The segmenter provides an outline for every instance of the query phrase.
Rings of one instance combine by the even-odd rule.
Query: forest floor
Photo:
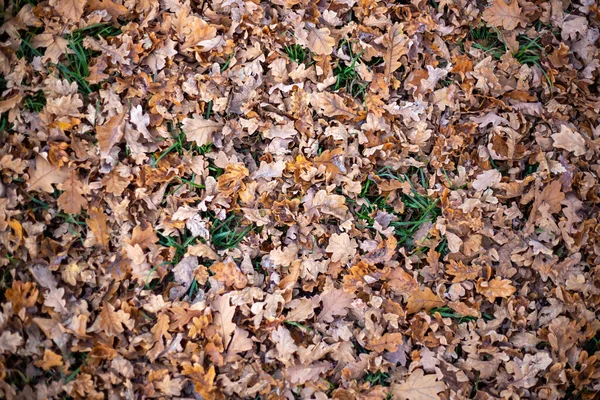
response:
[[[51,399],[187,398],[425,400],[452,399],[597,399],[600,388],[600,164],[600,11],[595,0],[402,0],[272,0],[0,0],[0,398]]]

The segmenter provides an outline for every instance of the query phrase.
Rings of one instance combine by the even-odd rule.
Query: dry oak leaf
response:
[[[124,332],[123,326],[127,327],[129,330],[133,329],[134,324],[134,320],[130,319],[130,314],[129,314],[122,310],[115,311],[115,307],[107,301],[102,308],[102,310],[92,326],[88,330],[88,332],[95,332],[102,331],[108,336],[116,336]]]
[[[345,233],[339,234],[334,234],[330,237],[328,245],[326,249],[327,252],[332,253],[331,260],[333,262],[339,262],[345,264],[349,262],[354,256],[358,247],[358,245],[355,240],[350,238],[348,234],[344,232]]]
[[[392,290],[398,294],[403,294],[408,293],[418,288],[418,283],[413,276],[408,273],[400,266],[396,266],[392,270],[387,277],[389,286]]]
[[[149,249],[153,247],[155,243],[156,243],[160,240],[155,233],[153,228],[149,223],[145,229],[143,229],[139,226],[134,227],[131,238],[124,241],[134,247],[137,243],[143,249]]]
[[[566,150],[573,153],[576,156],[581,156],[585,154],[586,150],[585,140],[583,136],[579,133],[574,131],[565,125],[561,125],[560,131],[551,135],[554,142],[553,145],[554,147]]]
[[[527,27],[528,20],[523,16],[522,11],[518,4],[517,0],[512,0],[511,4],[508,4],[502,0],[494,0],[494,4],[483,12],[482,17],[487,23],[495,27],[502,27],[507,30],[514,30],[520,23],[523,27]]]
[[[210,269],[214,274],[213,278],[220,282],[224,282],[227,287],[232,287],[239,290],[243,289],[247,285],[248,281],[247,277],[240,271],[234,262],[230,261],[226,262],[219,262],[214,264],[210,266]]]
[[[114,20],[126,14],[128,10],[124,5],[118,4],[111,0],[89,0],[89,7],[91,11],[98,11],[96,10],[106,11]]]
[[[439,393],[446,389],[446,384],[442,382],[438,382],[436,374],[431,374],[425,375],[422,369],[415,369],[403,384],[394,385],[392,390],[396,400],[435,400],[440,399]]]
[[[57,354],[50,350],[46,349],[42,360],[39,360],[34,363],[37,366],[41,368],[45,371],[47,371],[53,367],[61,366],[63,365],[62,356]]]
[[[89,211],[89,219],[86,219],[86,223],[87,223],[95,238],[97,243],[107,248],[109,244],[109,233],[107,225],[107,219],[105,213],[100,209],[96,207],[92,207]]]
[[[423,310],[429,311],[434,308],[443,306],[445,304],[443,300],[439,298],[436,294],[434,294],[430,288],[426,287],[422,289],[416,289],[412,290],[407,300],[407,314],[413,314]]]
[[[366,346],[366,349],[380,353],[384,351],[393,352],[397,351],[400,346],[403,342],[403,335],[397,331],[392,333],[387,333],[382,336],[378,338],[375,338],[368,342]]]
[[[498,277],[492,280],[487,282],[482,279],[478,280],[476,287],[476,291],[486,297],[490,302],[494,302],[497,297],[506,298],[510,296],[516,292],[516,288],[511,285],[511,280],[507,279],[502,279]]]
[[[446,268],[446,273],[455,277],[452,282],[456,283],[458,282],[462,282],[466,280],[471,280],[477,277],[481,269],[481,266],[472,263],[468,263],[471,265],[466,265],[461,261],[450,260],[450,264]]]
[[[243,164],[239,163],[237,164],[230,164],[225,167],[225,171],[218,179],[218,183],[217,188],[220,193],[224,196],[230,196],[238,192],[242,188],[243,184],[243,180],[249,175],[249,171]]]
[[[182,122],[182,129],[185,133],[186,137],[188,141],[195,141],[198,146],[202,146],[213,142],[212,134],[213,134],[222,130],[224,124],[211,120],[207,120],[195,113],[192,118],[185,118]]]
[[[224,348],[228,347],[232,335],[237,325],[232,321],[236,310],[236,306],[230,306],[230,295],[220,295],[213,300],[211,307],[215,313],[213,318],[219,333],[221,336]]]
[[[96,127],[98,144],[101,151],[101,155],[103,158],[107,157],[113,147],[122,140],[124,133],[124,123],[127,113],[123,112],[122,114],[113,116],[104,125]]]
[[[318,322],[325,322],[329,323],[333,322],[335,316],[346,316],[348,309],[356,296],[352,293],[347,292],[342,289],[329,288],[319,296],[323,304],[322,309],[317,318]]]
[[[402,65],[400,59],[403,55],[407,54],[411,43],[408,37],[403,34],[402,25],[398,23],[395,23],[383,38],[382,44],[387,48],[384,54],[385,68],[385,75],[388,77]]]
[[[325,116],[332,117],[337,116],[349,119],[353,119],[357,117],[357,114],[349,107],[344,102],[344,98],[334,93],[328,93],[318,92],[312,94],[310,100],[311,104],[320,110]]]
[[[184,362],[182,365],[182,374],[190,378],[190,379],[195,385],[194,390],[205,399],[215,399],[214,390],[215,390],[214,381],[216,374],[214,366],[211,366],[205,371],[202,365],[194,363],[193,365],[188,362]]]
[[[61,169],[50,164],[45,158],[38,154],[35,160],[35,167],[29,169],[29,177],[27,191],[44,191],[48,193],[52,193],[55,191],[51,184],[58,184],[62,183],[67,179],[68,173],[68,169]]]
[[[321,28],[317,29],[313,24],[307,22],[306,26],[308,31],[307,43],[309,50],[318,55],[328,55],[332,53],[335,43],[335,39],[330,36],[330,30],[327,28]]]
[[[331,370],[332,364],[326,361],[322,361],[307,365],[298,362],[294,365],[286,369],[286,374],[289,379],[290,383],[294,384],[301,385],[309,381],[314,381],[318,379],[321,374]]]
[[[12,333],[8,331],[4,331],[0,337],[0,354],[7,352],[12,354],[16,353],[18,348],[23,344],[23,339],[19,333]]]
[[[63,191],[57,201],[58,206],[66,213],[71,214],[79,214],[82,208],[86,208],[88,201],[83,195],[84,191],[84,186],[76,171],[72,169],[66,181],[61,184],[58,188]]]
[[[490,169],[485,171],[477,176],[476,179],[473,183],[473,188],[478,191],[482,191],[490,187],[496,187],[500,182],[502,178],[501,174],[498,170],[494,169]]]

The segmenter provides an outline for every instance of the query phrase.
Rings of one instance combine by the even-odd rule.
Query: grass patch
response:
[[[376,386],[381,385],[379,386],[389,387],[390,385],[389,381],[390,376],[388,373],[380,371],[375,371],[377,372],[370,372],[365,376],[364,380],[367,382],[372,386]]]
[[[362,54],[362,52],[355,54],[352,50],[351,44],[348,40],[343,40],[340,45],[347,48],[351,59],[349,64],[339,60],[333,70],[333,73],[336,78],[336,82],[330,87],[335,91],[343,89],[354,98],[364,99],[368,83],[362,80],[357,70],[357,65]]]
[[[198,238],[191,235],[189,231],[185,228],[183,237],[177,238],[170,236],[164,236],[159,233],[158,234],[159,239],[158,244],[163,246],[168,247],[174,248],[175,251],[173,257],[170,261],[167,261],[167,264],[177,265],[185,255],[188,247],[196,242]]]
[[[430,222],[434,222],[441,214],[441,210],[439,206],[439,199],[433,199],[418,192],[406,175],[398,175],[389,169],[385,168],[376,173],[380,178],[393,179],[402,182],[409,182],[412,188],[411,195],[401,194],[401,199],[405,205],[405,209],[403,214],[396,213],[391,206],[387,205],[387,197],[371,195],[370,192],[376,189],[376,183],[370,179],[367,179],[359,196],[366,201],[356,213],[360,220],[365,220],[367,228],[373,229],[374,217],[378,209],[397,216],[399,220],[389,223],[394,229],[395,235],[399,245],[408,247],[412,249],[414,245],[412,237],[423,224]],[[421,184],[426,188],[426,181],[424,175],[421,170]]]
[[[251,232],[254,228],[253,224],[247,225],[244,226],[242,222],[243,218],[242,216],[234,213],[231,213],[222,221],[215,219],[213,221],[213,225],[210,231],[211,235],[211,241],[214,247],[219,250],[229,249],[237,246],[244,238],[247,234]]]
[[[473,316],[464,316],[456,312],[447,306],[442,307],[432,308],[429,312],[432,317],[434,314],[439,313],[441,317],[446,318],[451,318],[457,320],[457,323],[460,324],[464,322],[475,321],[480,318]],[[494,319],[493,317],[486,313],[482,313],[482,318],[487,321]]]
[[[31,112],[35,112],[39,113],[43,108],[46,104],[46,99],[44,95],[43,91],[39,90],[34,94],[26,96],[23,100],[24,108]]]
[[[303,63],[308,66],[314,63],[312,59],[310,51],[304,47],[298,44],[293,44],[288,46],[284,47],[284,51],[289,58],[291,60],[299,64]]]
[[[509,50],[503,40],[502,33],[494,27],[489,28],[483,24],[475,28],[471,28],[468,35],[473,42],[472,47],[479,49],[492,56],[498,60]],[[546,52],[540,42],[541,36],[530,38],[526,35],[521,34],[516,37],[519,47],[518,51],[511,53],[516,60],[521,64],[532,66],[537,66],[542,72],[551,90],[553,85],[545,70],[541,64],[542,59],[546,57]]]

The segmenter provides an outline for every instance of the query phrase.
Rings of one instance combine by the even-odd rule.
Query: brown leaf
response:
[[[322,303],[322,308],[317,318],[318,322],[325,322],[329,323],[333,322],[335,316],[344,316],[348,313],[348,308],[355,298],[354,294],[345,291],[341,289],[330,288],[321,294],[320,296]]]
[[[399,347],[403,341],[403,337],[402,333],[396,332],[391,333],[387,333],[382,336],[378,338],[375,338],[369,341],[366,346],[366,349],[379,353],[386,351],[393,352],[397,351]]]
[[[58,14],[67,19],[73,21],[79,21],[83,13],[87,0],[54,0],[50,1],[50,5],[54,7]]]
[[[416,313],[422,310],[428,311],[434,308],[443,306],[445,302],[439,298],[436,294],[434,294],[430,288],[426,287],[422,289],[415,289],[411,291],[410,295],[407,300],[407,313],[410,314]]]
[[[390,27],[383,39],[383,44],[385,47],[384,59],[385,63],[385,73],[388,78],[402,65],[399,58],[408,53],[408,47],[410,43],[409,39],[403,32],[401,24],[396,23]]]
[[[103,332],[109,336],[116,336],[124,332],[124,326],[131,330],[134,324],[134,320],[131,320],[129,314],[122,310],[115,311],[115,307],[107,301],[102,308],[102,310],[92,326],[90,327],[89,332]]]
[[[502,0],[494,0],[494,4],[486,9],[482,14],[482,18],[491,25],[499,28],[502,27],[507,30],[514,30],[519,24],[526,28],[528,21],[524,16],[521,9],[518,5],[517,0],[512,0],[511,4],[508,4]]]
[[[233,322],[233,318],[237,307],[230,304],[230,295],[222,295],[217,297],[213,300],[211,308],[215,311],[214,320],[222,339],[224,347],[227,348],[231,339],[231,336],[235,330],[236,326]]]
[[[586,152],[586,144],[585,140],[581,134],[574,131],[565,125],[561,125],[560,131],[552,134],[551,136],[554,142],[553,145],[556,148],[564,149],[572,153],[576,156],[583,156]]]
[[[467,280],[471,280],[477,277],[482,267],[473,263],[467,263],[470,265],[466,265],[461,261],[450,260],[450,264],[446,268],[446,273],[454,276],[453,282],[461,282]]]
[[[55,353],[49,349],[45,349],[43,359],[39,360],[34,363],[37,366],[41,368],[45,371],[47,371],[54,367],[58,366],[62,366],[63,364],[62,356]]]
[[[69,214],[79,214],[82,208],[86,208],[88,203],[86,198],[83,196],[84,190],[84,186],[76,171],[72,169],[66,181],[59,186],[59,189],[64,191],[63,192],[56,202],[63,211]]]
[[[425,375],[422,369],[415,369],[403,384],[394,385],[392,390],[396,398],[400,400],[435,400],[440,399],[439,393],[446,389],[446,384],[442,382],[437,382],[437,375],[433,374]]]
[[[182,122],[182,129],[185,133],[188,141],[195,141],[198,146],[202,146],[213,142],[213,134],[222,130],[224,124],[211,120],[207,120],[196,114],[194,114],[193,118],[185,118]]]
[[[65,168],[61,169],[50,164],[45,158],[38,154],[35,160],[35,167],[29,169],[29,176],[27,191],[44,191],[48,193],[52,193],[55,191],[51,184],[59,184],[64,182],[67,178],[69,171]]]
[[[218,281],[224,283],[228,287],[232,287],[239,290],[243,289],[247,285],[248,281],[247,277],[237,268],[236,264],[231,261],[226,262],[219,262],[214,264],[210,266],[210,269],[214,274],[213,278]]]
[[[477,287],[476,285],[477,292],[483,295],[491,302],[495,301],[496,297],[506,298],[510,296],[516,292],[516,288],[511,285],[511,280],[507,279],[502,279],[497,277],[489,282],[487,282],[481,279],[477,282]]]
[[[327,55],[332,53],[335,43],[335,39],[330,36],[330,30],[327,28],[321,28],[317,29],[312,23],[307,23],[306,27],[308,31],[308,48],[314,53],[318,55]]]
[[[96,127],[98,144],[100,148],[102,157],[104,158],[108,156],[112,148],[122,140],[124,133],[124,123],[127,113],[123,112],[122,114],[113,116],[104,125]]]
[[[350,239],[349,235],[345,232],[340,234],[333,234],[329,240],[329,243],[326,249],[327,252],[332,253],[331,258],[331,262],[339,262],[345,264],[349,262],[353,257],[356,253],[356,249],[358,245],[354,239]]]
[[[86,219],[86,223],[87,223],[95,238],[97,243],[102,246],[108,247],[110,238],[108,229],[107,224],[107,219],[105,214],[102,210],[97,207],[92,207],[89,211],[89,219]]]

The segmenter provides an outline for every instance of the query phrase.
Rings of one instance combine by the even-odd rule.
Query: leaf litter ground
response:
[[[0,40],[0,397],[9,399],[224,398],[271,399],[596,399],[600,390],[600,229],[598,225],[600,117],[600,12],[595,1],[458,0],[430,1],[285,0],[253,1],[3,0]]]

